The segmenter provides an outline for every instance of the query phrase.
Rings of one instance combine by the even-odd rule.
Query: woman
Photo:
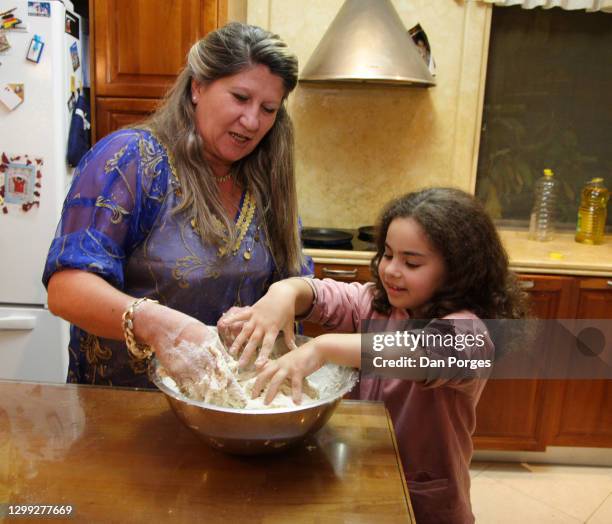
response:
[[[205,324],[213,325],[229,307],[253,304],[276,279],[308,271],[300,250],[294,173],[292,125],[283,103],[297,83],[297,60],[278,36],[253,26],[232,23],[210,34],[191,48],[187,64],[159,110],[139,128],[121,130],[104,138],[81,160],[64,206],[62,217],[47,259],[43,280],[48,289],[49,310],[72,323],[68,381],[123,386],[150,387],[144,358],[153,350],[167,369],[178,378],[197,380],[213,362],[206,354],[196,358],[175,348],[204,343],[213,336]]]

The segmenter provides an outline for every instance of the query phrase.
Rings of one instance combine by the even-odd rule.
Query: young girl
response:
[[[522,318],[525,309],[523,295],[508,268],[508,259],[492,222],[476,199],[460,190],[445,188],[432,188],[406,195],[390,203],[383,212],[378,228],[377,251],[370,265],[374,283],[364,284],[294,278],[273,284],[266,295],[251,308],[232,314],[230,321],[222,320],[220,327],[225,328],[233,322],[242,322],[242,330],[230,348],[233,354],[246,343],[240,362],[246,362],[262,339],[263,345],[256,363],[261,368],[252,394],[257,397],[268,384],[265,400],[270,402],[284,380],[291,379],[295,401],[299,401],[303,379],[327,361],[360,368],[361,342],[359,334],[325,334],[275,360],[266,361],[271,343],[281,328],[290,340],[295,316],[318,322],[332,331],[359,333],[361,319],[467,319]],[[486,382],[475,373],[475,378],[417,381],[394,378],[361,378],[359,399],[384,400],[392,418],[417,522],[465,523],[474,521],[469,496],[469,465],[473,450],[471,436],[475,428],[475,408]]]

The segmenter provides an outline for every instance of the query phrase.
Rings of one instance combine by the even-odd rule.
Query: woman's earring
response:
[[[197,98],[194,96],[192,96],[192,101],[195,105],[197,102]]]

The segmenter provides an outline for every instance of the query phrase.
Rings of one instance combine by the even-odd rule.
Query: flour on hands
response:
[[[251,363],[242,370],[238,369],[238,363],[227,351],[216,330],[210,329],[210,335],[201,345],[183,340],[170,352],[165,353],[173,359],[182,359],[179,367],[174,361],[171,367],[192,370],[178,375],[169,371],[167,366],[160,366],[158,373],[168,387],[179,390],[182,394],[191,399],[225,407],[253,409],[278,408],[287,408],[296,406],[291,397],[291,384],[288,382],[282,385],[275,399],[269,404],[264,404],[265,390],[257,399],[251,399],[251,392],[256,379],[256,371]],[[315,386],[306,379],[304,380],[302,405],[318,399],[319,395]]]

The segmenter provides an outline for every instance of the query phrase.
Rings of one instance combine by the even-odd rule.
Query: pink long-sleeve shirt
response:
[[[474,519],[471,508],[469,466],[473,451],[471,436],[476,424],[475,408],[487,380],[481,378],[465,380],[438,380],[428,383],[386,378],[362,378],[359,385],[358,398],[365,400],[382,400],[389,411],[393,422],[400,454],[417,523],[472,523]],[[314,279],[315,300],[306,320],[320,324],[329,330],[339,332],[360,332],[360,320],[372,319],[393,321],[409,319],[407,311],[393,308],[390,315],[382,315],[372,309],[373,284],[343,283],[328,279],[320,280]],[[472,312],[461,311],[444,318],[478,320]]]

